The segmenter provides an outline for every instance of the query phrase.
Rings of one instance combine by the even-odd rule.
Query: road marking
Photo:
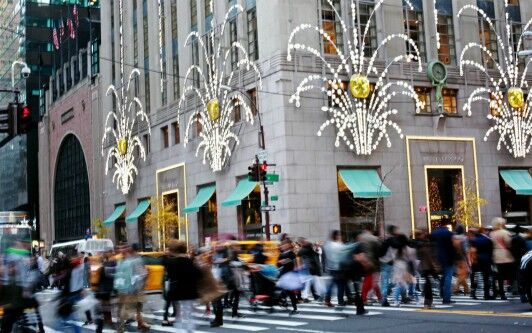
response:
[[[224,316],[224,323],[227,319],[227,321],[234,322],[246,322],[262,324],[278,325],[287,326],[299,326],[306,325],[309,323],[305,322],[300,322],[281,320],[270,319],[248,318],[233,318],[228,316]],[[203,316],[202,314],[194,313],[193,316],[196,317],[200,317],[207,318]],[[212,315],[208,317],[208,318],[213,319],[215,317]]]
[[[224,321],[223,327],[228,329],[241,330],[254,331],[254,332],[267,330],[270,328],[259,326],[250,326],[246,325],[230,324],[226,324]],[[193,321],[196,325],[203,326],[209,325],[209,322],[207,322],[211,319],[207,317],[203,317],[198,320],[193,320]],[[154,319],[161,320],[164,318],[162,316],[152,315],[144,315],[145,319],[146,318]]]
[[[272,312],[274,313],[269,313],[265,315],[280,317],[295,318],[299,319],[318,320],[331,321],[342,320],[346,317],[331,316],[309,315],[302,314],[292,315],[288,314],[290,313],[282,312]],[[239,312],[243,314],[250,315],[255,315],[259,314],[259,315],[264,316],[265,314],[261,312],[260,315],[259,313],[248,310],[240,310]]]
[[[445,310],[433,309],[435,310],[427,309],[421,309],[416,312],[431,313],[436,313],[453,314],[462,315],[481,316],[504,317],[532,318],[532,314],[522,313],[499,313],[492,311],[471,310],[467,311],[459,310]]]
[[[294,331],[300,332],[313,333],[327,333],[330,331],[324,331],[308,329],[297,329],[286,327],[276,327],[276,330]],[[337,333],[339,333],[338,331]]]

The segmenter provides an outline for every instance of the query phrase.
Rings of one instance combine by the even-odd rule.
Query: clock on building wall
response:
[[[428,64],[427,71],[427,76],[431,81],[433,86],[436,87],[436,93],[437,109],[438,113],[443,113],[444,109],[443,108],[443,103],[442,88],[446,85],[447,75],[447,67],[441,62],[436,60],[432,61]]]

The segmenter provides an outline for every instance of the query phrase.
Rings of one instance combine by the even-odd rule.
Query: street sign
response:
[[[272,195],[270,198],[271,201],[278,201],[278,196],[276,195]]]
[[[258,158],[261,162],[266,160],[268,156],[268,155],[267,151],[263,149],[262,149],[258,151],[256,155],[257,155]]]
[[[264,183],[263,181],[264,185],[273,185],[274,183],[270,181],[264,181]]]
[[[276,210],[276,206],[271,205],[269,206],[261,206],[261,211],[274,211]]]
[[[279,174],[266,174],[266,180],[272,182],[278,182],[279,180]]]

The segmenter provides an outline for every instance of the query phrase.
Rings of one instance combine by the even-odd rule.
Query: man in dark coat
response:
[[[437,259],[441,267],[442,272],[442,276],[440,285],[442,286],[443,304],[450,304],[451,302],[452,277],[454,272],[454,266],[455,250],[453,244],[453,233],[443,224],[433,230],[431,237],[436,249]]]
[[[476,272],[481,272],[483,278],[484,288],[484,299],[488,300],[492,298],[490,295],[490,278],[492,274],[491,268],[493,263],[492,259],[493,253],[493,241],[488,237],[486,228],[480,227],[475,237],[470,241],[472,252],[472,264],[473,268],[471,274],[471,296],[476,299],[476,294],[477,284],[474,279]]]

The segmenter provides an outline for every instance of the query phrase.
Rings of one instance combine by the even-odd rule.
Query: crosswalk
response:
[[[205,314],[205,306],[196,305],[191,319],[195,325],[198,333],[213,332],[265,332],[271,330],[302,331],[311,331],[313,324],[317,322],[332,323],[350,318],[356,320],[361,317],[356,315],[356,308],[352,305],[329,308],[318,302],[303,303],[298,305],[298,314],[292,315],[284,308],[275,307],[272,313],[269,308],[260,306],[255,308],[244,300],[240,305],[239,312],[245,316],[241,318],[232,318],[228,309],[224,314],[224,325],[219,328],[210,328],[210,322],[214,317],[210,314]],[[379,305],[370,305],[365,307],[368,312],[364,317],[377,317],[396,312],[413,312],[420,311],[423,307],[423,298],[419,297],[418,302],[403,304],[399,307],[383,307]],[[474,309],[485,303],[501,303],[513,301],[489,300],[474,300],[467,296],[453,296],[454,303],[449,305],[443,304],[437,298],[434,302],[434,309],[439,310],[462,309],[467,308]],[[162,326],[164,311],[162,307],[164,302],[157,302],[158,307],[145,311],[144,318],[151,326],[150,332],[180,332],[178,328]],[[72,323],[83,328],[83,332],[92,332],[96,330],[95,324],[83,326],[83,322],[76,321]],[[135,323],[130,326],[130,332],[137,332]],[[55,333],[60,331],[48,327],[47,332]],[[104,329],[105,333],[116,332],[111,329]]]

